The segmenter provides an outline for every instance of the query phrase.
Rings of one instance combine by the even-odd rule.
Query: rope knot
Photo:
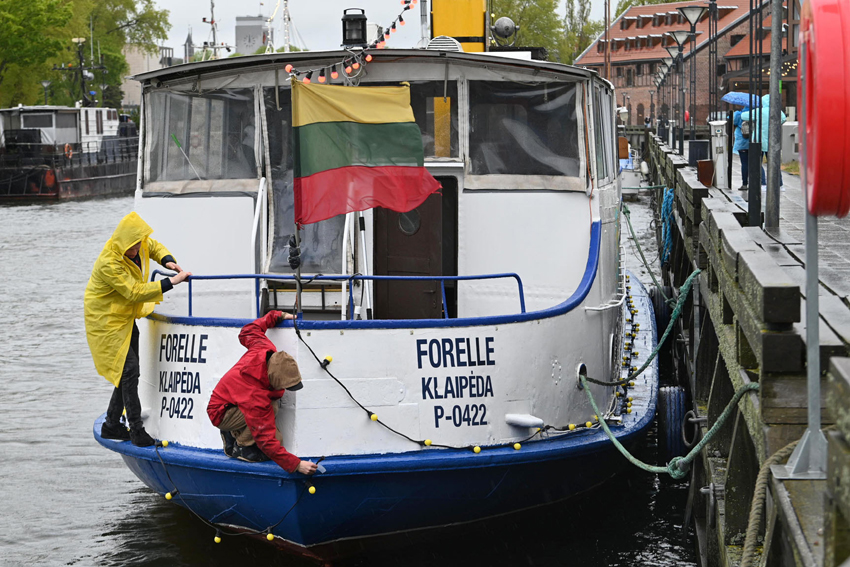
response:
[[[689,463],[682,457],[676,456],[667,464],[667,472],[672,478],[678,480],[684,478],[687,474],[689,467]],[[683,462],[684,462],[684,467],[679,465]]]

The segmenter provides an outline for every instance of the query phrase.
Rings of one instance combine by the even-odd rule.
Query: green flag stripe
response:
[[[326,122],[311,124],[294,128],[296,155],[295,153],[294,177],[306,177],[323,171],[350,166],[424,166],[424,160],[421,133],[416,123],[367,124],[348,122]]]

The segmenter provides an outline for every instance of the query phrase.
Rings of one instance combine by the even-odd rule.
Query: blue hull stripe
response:
[[[600,254],[601,222],[592,222],[591,227],[591,237],[587,262],[585,271],[577,289],[566,301],[553,307],[537,311],[517,314],[451,319],[379,320],[352,320],[322,321],[304,320],[299,323],[298,328],[308,330],[357,329],[428,328],[465,327],[514,323],[549,318],[565,314],[581,304],[592,288],[598,269]],[[166,315],[154,313],[148,317],[156,321],[193,326],[226,327],[242,327],[254,319],[189,317]],[[292,321],[284,321],[279,327],[293,327]]]

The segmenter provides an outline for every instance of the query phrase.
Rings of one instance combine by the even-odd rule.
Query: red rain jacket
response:
[[[239,335],[240,343],[248,349],[235,366],[222,377],[212,393],[207,412],[213,424],[218,426],[223,418],[225,411],[234,405],[244,414],[246,422],[259,449],[286,471],[293,473],[301,460],[287,451],[276,438],[275,416],[271,404],[282,396],[285,390],[272,390],[269,382],[267,362],[267,354],[277,352],[276,346],[265,335],[267,328],[274,327],[281,312],[273,311],[243,327]]]

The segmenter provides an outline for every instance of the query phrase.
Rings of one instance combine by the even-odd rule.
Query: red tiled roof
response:
[[[748,34],[727,52],[723,57],[739,57],[748,56],[750,51],[750,34]],[[769,55],[771,48],[771,34],[770,30],[772,20],[772,16],[766,16],[763,20],[764,36],[762,40],[762,54]],[[758,54],[758,39],[753,43],[753,53]],[[787,37],[783,37],[782,42],[783,49],[786,49],[788,44]],[[757,22],[753,23],[757,26]]]
[[[611,24],[609,31],[609,38],[612,42],[616,41],[621,42],[631,38],[655,36],[678,30],[690,30],[690,25],[686,21],[680,25],[677,20],[669,25],[652,26],[652,21],[645,21],[643,28],[637,28],[636,21],[640,18],[650,18],[656,14],[674,13],[678,15],[677,7],[693,6],[696,2],[692,1],[655,5],[632,6]],[[647,60],[659,60],[669,56],[659,37],[651,37],[644,47],[624,49],[621,43],[618,49],[610,51],[611,62]],[[750,0],[720,0],[718,7],[718,29],[721,34],[734,23],[748,14],[749,10]],[[604,33],[575,61],[575,65],[600,65],[604,63],[604,53],[598,51],[598,41],[604,41]],[[708,19],[706,14],[696,25],[697,37],[697,50],[708,42]],[[621,22],[624,18],[630,22],[626,29],[621,29]],[[671,39],[668,46],[676,45]],[[691,51],[688,47],[686,54]]]

